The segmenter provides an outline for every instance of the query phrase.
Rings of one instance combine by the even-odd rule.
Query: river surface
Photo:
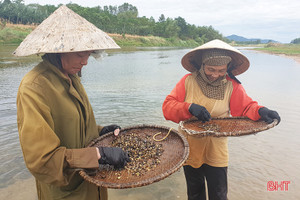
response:
[[[229,152],[230,158],[228,170],[228,179],[229,189],[228,196],[230,200],[260,200],[270,199],[274,200],[299,199],[300,195],[300,106],[300,64],[289,58],[262,53],[247,49],[240,50],[249,58],[251,65],[248,71],[238,77],[249,95],[260,104],[275,110],[280,114],[282,121],[278,126],[255,135],[229,138]],[[161,125],[176,128],[177,124],[164,119],[161,108],[163,101],[181,77],[188,73],[180,64],[181,58],[190,49],[154,48],[137,48],[110,52],[99,62],[92,58],[89,59],[89,64],[82,69],[82,81],[94,110],[95,116],[98,124],[105,125],[116,123],[123,127],[142,124],[150,124]],[[15,58],[10,55],[16,46],[1,46],[0,51],[0,187],[0,199],[36,199],[34,180],[25,166],[19,142],[16,119],[16,96],[19,84],[23,76],[39,62],[40,58],[36,56],[21,58]],[[182,168],[169,177],[159,182],[147,186],[131,189],[109,190],[109,199],[137,200],[141,199],[146,200],[162,199],[161,200],[187,199],[185,181]],[[283,186],[268,192],[267,186],[268,182]],[[283,180],[285,184],[281,184]]]

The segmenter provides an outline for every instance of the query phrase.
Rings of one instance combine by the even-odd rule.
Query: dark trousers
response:
[[[204,164],[199,168],[194,168],[188,165],[184,166],[184,170],[187,186],[188,200],[206,200],[205,178],[207,183],[209,200],[227,200],[227,167],[214,167]]]

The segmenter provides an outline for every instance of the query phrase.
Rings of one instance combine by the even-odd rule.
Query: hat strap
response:
[[[241,82],[233,75],[231,70],[228,70],[227,73],[230,78],[234,80],[239,84],[241,84]]]
[[[195,69],[196,67],[197,71],[199,71],[201,67],[202,66],[200,66],[193,60],[194,61],[190,61],[190,62],[194,67]]]

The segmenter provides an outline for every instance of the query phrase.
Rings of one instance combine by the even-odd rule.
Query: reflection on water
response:
[[[250,59],[251,66],[245,74],[238,76],[250,96],[261,104],[278,111],[282,117],[282,121],[277,127],[255,135],[229,138],[230,161],[228,173],[229,183],[229,199],[297,199],[299,195],[300,174],[298,170],[300,166],[300,149],[299,145],[300,137],[297,125],[300,119],[300,92],[299,76],[300,70],[300,64],[290,59],[243,49],[243,53]],[[163,101],[183,75],[187,73],[180,65],[181,57],[189,50],[185,49],[141,48],[110,52],[100,63],[91,58],[88,65],[82,71],[82,80],[94,110],[97,123],[104,125],[116,123],[123,127],[140,124],[154,124],[168,126],[176,128],[176,124],[165,120],[162,115],[161,106]],[[14,184],[16,180],[25,179],[31,176],[25,166],[20,148],[17,131],[15,99],[19,83],[26,72],[30,70],[38,61],[37,56],[23,59],[11,57],[8,52],[12,52],[14,47],[9,48],[0,48],[1,59],[0,64],[0,158],[0,187],[4,188],[8,185]],[[139,188],[119,190],[109,190],[110,199],[186,199],[185,189],[185,181],[182,170],[157,183]],[[267,191],[267,181],[290,181],[288,191]]]
[[[21,80],[25,73],[31,69],[33,64],[31,58],[26,58],[19,63],[20,59],[12,56],[11,54],[15,48],[15,46],[2,46],[0,49],[0,118],[0,161],[1,159],[0,168],[0,188],[10,184],[14,183],[16,179],[22,179],[32,177],[28,171],[25,167],[21,150],[19,142],[17,126],[16,121],[16,96],[19,84]]]

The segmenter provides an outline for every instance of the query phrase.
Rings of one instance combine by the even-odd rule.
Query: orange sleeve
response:
[[[176,123],[178,123],[183,120],[191,118],[192,116],[188,109],[189,109],[190,103],[184,102],[185,98],[185,81],[187,77],[192,74],[187,74],[177,83],[175,87],[171,92],[166,98],[162,106],[162,109],[165,119],[170,120]]]
[[[259,105],[257,105],[259,104],[247,95],[245,90],[242,85],[233,80],[228,77],[226,78],[231,81],[232,81],[233,86],[233,90],[230,101],[230,107],[231,115],[234,116],[245,116],[255,121],[260,119],[260,116],[258,112],[259,108],[264,107]]]

